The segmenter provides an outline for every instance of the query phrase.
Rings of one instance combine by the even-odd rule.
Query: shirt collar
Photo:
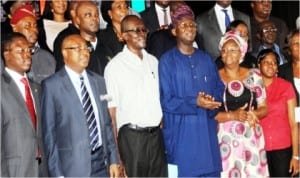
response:
[[[227,12],[232,11],[232,8],[230,4],[228,7],[224,8],[219,5],[216,3],[214,9],[215,7],[215,11],[219,12],[223,10],[224,9],[228,10],[227,11]]]
[[[86,70],[85,70],[80,74],[79,74],[66,65],[65,64],[65,69],[67,73],[70,77],[72,81],[80,82],[80,76],[83,76],[84,79],[88,78],[87,77]]]
[[[155,8],[156,10],[160,10],[162,13],[164,8],[165,9],[166,9],[166,12],[169,12],[170,10],[170,6],[169,6],[165,8],[161,7],[162,6],[157,5],[157,3],[155,3]]]
[[[15,71],[6,67],[5,68],[5,69],[9,74],[16,82],[21,80],[23,77],[27,78],[26,73],[23,74],[25,75],[21,75]]]

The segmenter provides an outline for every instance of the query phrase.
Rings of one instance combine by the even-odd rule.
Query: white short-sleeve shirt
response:
[[[158,126],[162,118],[162,112],[159,97],[158,62],[156,58],[148,53],[144,50],[142,51],[143,55],[143,59],[142,60],[135,54],[130,51],[125,44],[123,51],[117,54],[108,64],[105,69],[104,75],[106,82],[108,94],[111,98],[111,99],[108,103],[109,108],[116,107],[116,113],[117,129],[128,123],[135,124],[141,127],[147,127]]]

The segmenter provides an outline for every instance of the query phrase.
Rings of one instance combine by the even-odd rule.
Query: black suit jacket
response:
[[[167,51],[169,50],[177,45],[177,41],[175,35],[174,37],[171,31],[172,29],[171,25],[168,29],[164,29],[153,32],[151,35],[150,34],[147,40],[147,46],[146,48],[147,52],[148,52],[153,55],[158,59]],[[201,48],[200,45],[201,45],[198,34],[196,34],[195,40],[199,48]]]
[[[141,17],[145,25],[148,29],[150,34],[153,32],[154,32],[160,29],[160,27],[158,17],[156,13],[155,5],[153,3],[151,7],[147,9],[142,12],[141,13]]]
[[[292,61],[291,59],[289,62],[284,64],[280,66],[279,67],[278,72],[278,76],[288,81],[292,84],[296,94],[297,94],[297,106],[300,106],[300,94],[297,90],[294,82],[293,72]]]
[[[114,56],[118,53],[122,51],[125,43],[119,41],[117,36],[113,29],[114,28],[110,25],[108,25],[106,29],[100,31],[100,37],[101,41],[103,44],[105,46],[111,51],[113,56]]]

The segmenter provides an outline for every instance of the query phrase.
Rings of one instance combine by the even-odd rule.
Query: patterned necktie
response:
[[[33,100],[32,98],[30,89],[29,84],[26,78],[24,77],[20,80],[25,86],[25,99],[28,111],[29,111],[32,122],[34,128],[36,129],[36,115],[34,107]]]
[[[230,19],[226,9],[222,9],[223,13],[224,11],[225,17],[225,27],[227,27],[230,23]]]
[[[81,75],[80,79],[81,83],[81,92],[83,109],[85,114],[88,128],[89,132],[90,145],[92,146],[92,151],[94,151],[99,145],[99,132],[97,126],[96,120],[93,108],[89,94],[84,83],[84,79]]]
[[[162,10],[164,14],[164,25],[168,25],[168,21],[167,10],[168,9],[164,8]]]

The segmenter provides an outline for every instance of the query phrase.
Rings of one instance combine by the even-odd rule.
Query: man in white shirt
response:
[[[107,89],[111,99],[108,103],[116,138],[118,145],[121,158],[124,164],[126,173],[128,177],[167,177],[167,167],[162,133],[160,129],[160,124],[162,117],[162,112],[159,99],[158,62],[156,58],[145,51],[147,31],[143,22],[139,17],[132,15],[128,15],[122,21],[121,26],[122,36],[126,43],[124,49],[113,58],[108,64],[104,74],[107,85]]]

